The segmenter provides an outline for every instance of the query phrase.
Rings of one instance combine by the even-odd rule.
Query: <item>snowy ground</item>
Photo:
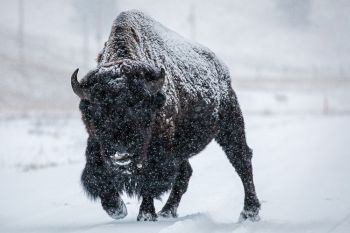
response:
[[[257,223],[247,223],[239,224],[237,220],[243,205],[243,189],[238,177],[217,144],[212,143],[202,153],[191,160],[194,171],[188,191],[184,196],[179,209],[179,218],[175,220],[160,220],[154,223],[144,223],[136,222],[139,203],[136,199],[123,198],[127,204],[129,214],[125,219],[118,221],[109,218],[102,209],[99,203],[90,202],[85,196],[79,183],[80,173],[84,165],[84,146],[86,135],[77,115],[36,115],[16,117],[2,116],[0,120],[0,137],[2,144],[0,150],[0,232],[141,232],[203,232],[318,232],[350,232],[350,188],[349,184],[350,170],[350,158],[348,141],[350,136],[350,115],[296,115],[292,116],[280,115],[246,115],[246,121],[249,145],[254,149],[254,163],[257,192],[262,202],[261,221]],[[166,198],[156,202],[156,207],[159,211]]]

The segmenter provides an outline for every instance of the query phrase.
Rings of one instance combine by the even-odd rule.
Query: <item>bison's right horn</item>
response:
[[[73,90],[76,95],[82,99],[87,99],[87,96],[83,88],[79,82],[77,78],[77,73],[78,75],[79,68],[77,68],[73,73],[71,77],[71,85]]]

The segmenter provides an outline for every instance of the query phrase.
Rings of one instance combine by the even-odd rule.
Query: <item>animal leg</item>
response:
[[[142,200],[142,201],[137,219],[137,221],[157,221],[157,216],[155,212],[154,202],[152,197],[146,196],[144,196]]]
[[[252,151],[248,146],[246,141],[243,117],[236,97],[232,90],[232,98],[230,102],[224,106],[223,114],[221,116],[219,133],[215,139],[221,145],[229,160],[235,169],[243,183],[245,194],[243,211],[241,212],[240,221],[243,221],[247,219],[254,221],[259,221],[259,217],[260,203],[256,195],[253,177],[253,172],[251,160],[252,156]]]
[[[127,217],[127,210],[126,206],[121,198],[117,192],[110,192],[112,193],[108,193],[101,195],[101,203],[103,208],[107,213],[109,216],[116,220],[124,218],[126,215]]]
[[[192,174],[192,169],[188,159],[181,164],[173,186],[172,190],[168,199],[165,205],[162,209],[158,214],[158,216],[169,218],[171,217],[176,218],[177,216],[177,209],[178,207],[183,194],[187,191],[188,184],[191,176]]]

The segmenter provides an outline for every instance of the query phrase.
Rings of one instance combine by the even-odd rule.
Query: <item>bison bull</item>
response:
[[[245,190],[244,207],[241,213],[241,219],[257,220],[260,206],[254,187],[251,161],[252,153],[246,142],[243,117],[235,94],[231,86],[231,81],[228,69],[209,49],[195,43],[191,43],[146,15],[137,11],[128,11],[120,14],[114,22],[109,38],[97,59],[98,65],[79,82],[77,78],[78,69],[72,74],[71,81],[73,90],[81,99],[79,107],[89,136],[86,151],[86,163],[81,179],[85,192],[93,199],[100,198],[103,208],[112,218],[119,219],[127,216],[127,209],[120,196],[123,192],[143,199],[137,220],[155,221],[157,217],[152,199],[158,198],[164,193],[171,190],[169,198],[157,216],[170,217],[177,217],[177,211],[182,195],[186,192],[192,172],[189,158],[199,153],[213,138],[220,144],[242,181]]]

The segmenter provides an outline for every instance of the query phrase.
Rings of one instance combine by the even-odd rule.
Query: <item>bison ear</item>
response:
[[[148,81],[164,81],[165,77],[165,72],[164,68],[158,69],[160,68],[155,68],[154,70],[153,68],[151,72],[146,72],[145,74],[147,82]]]
[[[152,71],[152,73],[148,79],[148,81],[154,81],[163,80],[164,82],[165,76],[165,72],[164,68],[159,69],[161,70],[157,69],[155,69],[153,73]]]
[[[161,69],[154,69],[154,71],[148,76],[146,76],[146,85],[152,94],[154,94],[160,91],[162,88],[164,84],[165,80],[165,71],[162,67]]]
[[[166,98],[165,94],[161,91],[158,92],[154,95],[152,100],[153,104],[153,106],[157,109],[159,109],[164,106],[165,102],[166,102]]]

